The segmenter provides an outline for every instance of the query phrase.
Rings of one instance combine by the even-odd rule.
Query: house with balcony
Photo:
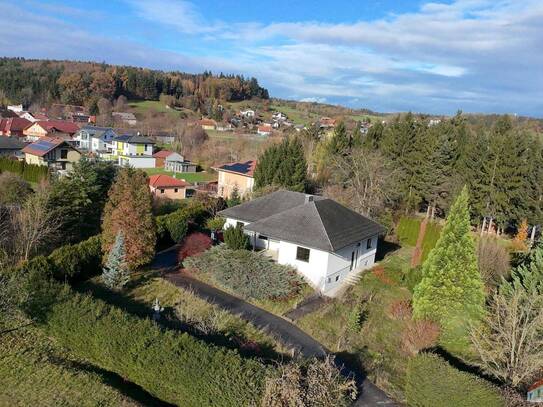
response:
[[[75,162],[79,161],[81,157],[81,154],[72,144],[61,138],[42,137],[38,141],[29,144],[25,147],[22,150],[27,164],[32,164],[46,166],[55,170],[70,170]]]
[[[280,264],[292,266],[317,290],[326,295],[332,296],[342,287],[364,270],[374,266],[379,234],[384,233],[384,228],[376,222],[353,211],[330,199],[291,191],[281,190],[270,194],[219,212],[226,219],[225,228],[240,225],[249,237],[253,248],[263,250]]]
[[[110,157],[112,152],[112,142],[117,135],[113,129],[109,127],[88,126],[84,126],[74,135],[74,139],[78,148],[83,151],[92,153],[102,158],[106,159]]]
[[[130,166],[136,168],[155,168],[156,164],[155,157],[153,157],[153,151],[154,141],[146,137],[139,135],[122,135],[114,138],[111,143],[112,158],[117,161],[118,165],[123,166]]]
[[[236,188],[240,196],[246,196],[252,192],[254,185],[254,171],[256,167],[256,159],[244,162],[238,162],[226,164],[212,168],[218,172],[218,195],[226,199],[229,197]]]

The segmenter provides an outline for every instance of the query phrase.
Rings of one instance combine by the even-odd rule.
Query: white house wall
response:
[[[315,249],[310,249],[310,254],[308,262],[297,260],[296,257],[297,249],[298,245],[280,240],[277,262],[280,264],[293,266],[306,278],[308,282],[316,288],[322,291],[325,278],[327,273],[328,257],[328,252]]]

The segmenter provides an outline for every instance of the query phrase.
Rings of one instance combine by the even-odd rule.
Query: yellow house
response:
[[[233,163],[227,164],[214,168],[218,173],[218,195],[224,198],[229,198],[233,191],[237,188],[239,195],[243,196],[251,193],[254,186],[254,172],[256,165],[256,160],[252,160],[250,161]]]
[[[56,170],[70,170],[73,164],[81,159],[81,153],[70,144],[64,140],[59,138],[42,137],[41,139],[26,146],[22,151],[25,156],[25,162],[28,164],[40,165],[47,166]]]

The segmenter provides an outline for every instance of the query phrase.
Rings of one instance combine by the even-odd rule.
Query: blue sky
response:
[[[460,109],[471,112],[513,113],[543,117],[543,0],[467,0],[433,1],[401,0],[334,1],[284,0],[265,1],[115,0],[111,1],[23,0],[14,1],[0,0],[0,55],[42,58],[90,60],[171,70],[237,73],[257,77],[273,96],[299,100],[312,100],[355,107],[364,107],[383,112],[404,111],[451,114]]]

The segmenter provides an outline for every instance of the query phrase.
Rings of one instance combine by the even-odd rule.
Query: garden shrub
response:
[[[215,217],[207,220],[206,224],[206,228],[210,230],[222,230],[224,226],[226,219],[222,217],[218,216]]]
[[[245,250],[232,250],[223,246],[216,246],[199,255],[187,258],[185,262],[185,267],[211,273],[214,280],[244,298],[262,299],[285,298],[300,291],[302,283],[302,279],[296,272],[294,268],[278,264],[261,254]]]
[[[504,402],[498,390],[488,382],[474,375],[457,370],[447,362],[435,354],[421,353],[409,360],[407,369],[406,386],[406,392],[407,404],[411,407],[447,407],[451,406],[474,407],[496,407],[503,406]]]
[[[183,240],[179,254],[179,262],[186,258],[192,256],[199,254],[207,250],[212,246],[212,242],[211,238],[207,235],[200,232],[196,232],[189,235]]]
[[[243,226],[237,225],[234,227],[231,226],[225,229],[223,233],[224,241],[230,250],[239,250],[248,249],[250,246],[249,237],[243,232]]]
[[[190,228],[191,224],[198,226],[202,226],[209,215],[209,214],[202,204],[196,202],[183,207],[169,214],[155,217],[155,221],[157,228],[157,232],[158,242],[164,242],[168,239],[175,243],[181,242],[186,235]]]
[[[256,405],[260,399],[263,385],[268,369],[255,359],[243,359],[237,352],[209,345],[187,334],[162,329],[149,319],[140,319],[90,296],[75,293],[68,288],[59,289],[56,303],[49,307],[43,326],[47,334],[52,336],[63,346],[102,368],[116,373],[140,386],[153,395],[167,402],[182,406],[241,406]]]
[[[102,250],[101,245],[100,235],[97,235],[77,244],[63,246],[53,251],[49,258],[54,267],[53,276],[59,280],[82,281],[101,273]]]
[[[169,233],[170,238],[175,242],[178,243],[182,241],[186,235],[188,230],[188,221],[187,217],[183,211],[177,211],[167,217],[166,223],[166,227]]]

